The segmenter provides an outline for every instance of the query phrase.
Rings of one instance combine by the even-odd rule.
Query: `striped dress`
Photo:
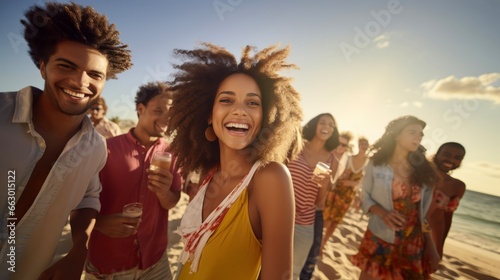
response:
[[[293,185],[295,196],[295,204],[296,208],[295,223],[301,225],[310,225],[314,224],[316,206],[315,202],[319,191],[319,187],[312,179],[314,167],[309,166],[304,156],[303,152],[301,152],[296,159],[288,164],[289,169],[292,177]],[[329,166],[333,158],[331,155],[326,162]]]

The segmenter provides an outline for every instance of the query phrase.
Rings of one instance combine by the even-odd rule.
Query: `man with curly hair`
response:
[[[107,139],[108,160],[99,175],[102,185],[102,192],[100,198],[102,206],[89,242],[88,260],[85,269],[85,279],[91,280],[102,279],[162,279],[167,280],[172,278],[166,251],[168,240],[168,210],[174,207],[180,198],[181,181],[180,174],[174,170],[174,164],[170,165],[170,170],[162,169],[155,171],[149,170],[151,158],[156,151],[166,151],[169,145],[164,137],[167,129],[167,114],[172,104],[172,93],[166,84],[161,82],[144,84],[139,88],[135,100],[138,119],[137,126],[127,133]],[[139,218],[122,217],[122,209],[125,204],[140,202],[143,206],[142,217],[139,224]]]
[[[106,146],[104,140],[95,130],[86,114],[89,108],[98,100],[106,81],[131,67],[131,56],[127,46],[120,41],[118,32],[113,24],[109,24],[106,17],[90,7],[83,7],[73,3],[67,4],[47,2],[44,8],[36,5],[25,11],[25,19],[20,21],[24,26],[24,35],[29,47],[29,53],[45,82],[43,90],[33,87],[26,87],[17,92],[0,93],[0,123],[4,137],[0,141],[0,169],[3,174],[11,174],[11,185],[2,184],[2,194],[9,194],[9,199],[0,200],[1,221],[0,234],[1,258],[0,279],[79,279],[86,258],[88,238],[96,216],[100,209],[99,194],[101,190],[98,173],[106,161]],[[70,215],[73,246],[67,255],[56,262],[52,263],[62,230],[67,221]]]
[[[169,115],[168,133],[173,136],[171,147],[184,170],[200,171],[207,175],[196,195],[187,207],[177,232],[184,238],[185,246],[180,258],[183,265],[179,270],[178,279],[258,279],[291,279],[294,212],[293,188],[289,171],[283,163],[293,156],[293,145],[297,145],[297,131],[302,118],[299,94],[291,84],[291,79],[281,76],[278,72],[294,67],[285,61],[290,48],[269,47],[257,52],[252,46],[245,46],[240,63],[226,49],[207,43],[193,50],[176,50],[175,54],[184,60],[176,67],[179,71],[174,74],[174,80],[171,87],[174,92],[173,106]]]

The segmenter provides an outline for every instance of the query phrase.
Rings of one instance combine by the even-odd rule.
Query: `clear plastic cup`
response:
[[[323,162],[318,162],[315,167],[313,174],[317,176],[323,174],[328,174],[330,171],[329,165]]]
[[[125,217],[134,218],[138,218],[142,216],[143,208],[143,204],[139,202],[136,202],[127,204],[123,207],[122,214]],[[130,228],[135,228],[137,225],[126,224],[124,225]]]
[[[170,153],[161,151],[156,151],[153,155],[151,161],[149,169],[154,172],[158,171],[161,167],[161,169],[169,170],[170,168],[171,163],[172,159],[172,155]]]

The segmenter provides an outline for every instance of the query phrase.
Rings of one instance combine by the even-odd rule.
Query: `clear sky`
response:
[[[90,5],[107,16],[120,29],[122,42],[128,43],[132,51],[134,67],[107,82],[103,94],[109,105],[108,116],[136,120],[133,98],[139,86],[146,82],[170,79],[173,62],[172,50],[176,48],[191,49],[201,42],[209,42],[225,47],[239,57],[243,46],[249,44],[261,49],[273,43],[291,47],[290,61],[301,69],[283,73],[294,78],[294,85],[301,94],[304,113],[304,123],[320,113],[329,112],[336,117],[340,130],[349,130],[355,135],[367,136],[371,143],[381,136],[388,121],[403,115],[412,114],[427,122],[423,143],[431,156],[442,142],[457,141],[466,147],[467,153],[462,166],[452,174],[466,183],[468,189],[500,196],[500,115],[500,15],[500,1],[473,0],[409,1],[383,0],[359,1],[247,0],[185,1],[175,0],[149,1],[115,0],[99,1],[81,0],[76,3]],[[0,3],[0,82],[2,91],[14,91],[28,85],[43,87],[43,82],[38,71],[27,54],[27,46],[22,36],[22,26],[19,21],[27,8],[34,4],[42,4],[47,1],[18,0]]]

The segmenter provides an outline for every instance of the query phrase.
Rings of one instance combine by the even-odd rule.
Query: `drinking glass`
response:
[[[124,217],[137,218],[138,218],[142,216],[143,207],[142,203],[138,202],[133,202],[135,203],[131,203],[127,204],[123,207],[122,214]],[[137,225],[126,224],[124,225],[130,228],[135,228]]]
[[[160,168],[162,169],[169,170],[170,168],[171,163],[172,159],[172,155],[170,153],[162,151],[155,151],[153,155],[151,160],[150,167],[149,169],[154,172],[157,172]]]
[[[318,162],[313,172],[314,175],[318,176],[322,174],[328,174],[330,170],[329,165],[323,162]]]

